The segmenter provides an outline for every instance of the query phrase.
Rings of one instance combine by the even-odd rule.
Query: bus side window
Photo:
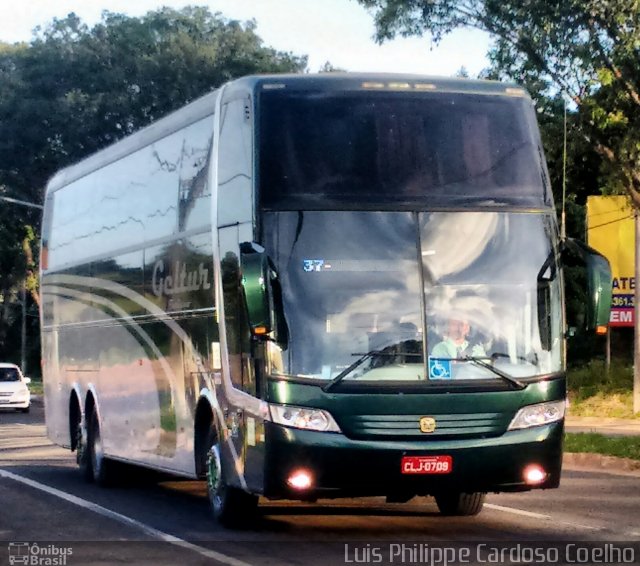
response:
[[[234,229],[230,228],[220,232],[220,245],[221,251],[224,255],[221,260],[221,270],[223,293],[226,340],[229,358],[230,379],[235,388],[242,389],[243,359],[243,338],[241,332],[242,322],[241,324],[243,306],[240,291],[240,275],[238,257],[233,251]],[[228,242],[230,235],[233,241]]]
[[[218,214],[219,240],[223,286],[223,295],[231,378],[233,386],[255,396],[255,373],[251,363],[251,340],[245,304],[240,283],[239,248],[239,233],[250,228],[253,220],[253,144],[251,99],[246,96],[223,102],[220,117],[220,137],[218,155]]]
[[[220,136],[218,163],[218,227],[236,223],[252,222],[253,217],[253,150],[252,127],[250,99],[246,97],[232,100],[224,104],[221,109]]]
[[[238,314],[238,335],[240,343],[241,360],[242,368],[242,382],[241,387],[243,391],[251,395],[256,396],[256,373],[253,356],[251,335],[247,312],[244,301],[241,302]],[[242,294],[242,289],[239,293]]]
[[[235,226],[220,231],[220,238],[221,250],[225,250],[221,263],[226,339],[229,357],[230,378],[234,387],[242,390],[252,395],[256,395],[256,388],[255,371],[252,364],[251,337],[245,301],[240,283],[240,267],[237,254],[232,251],[237,238]]]

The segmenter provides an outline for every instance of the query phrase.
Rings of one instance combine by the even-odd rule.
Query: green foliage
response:
[[[613,362],[609,372],[606,371],[604,362],[600,361],[594,361],[581,367],[575,368],[568,373],[568,388],[576,401],[584,400],[598,393],[609,394],[623,393],[631,391],[633,383],[633,372],[631,367]]]
[[[30,376],[32,380],[29,385],[29,389],[32,395],[43,395],[44,390],[43,383],[41,378],[37,378]]]
[[[566,132],[567,144],[566,179],[568,230],[569,236],[585,238],[585,226],[584,221],[586,196],[600,193],[600,175],[601,159],[592,146],[580,133],[580,116],[574,109],[567,109],[566,118]],[[556,204],[561,207],[564,169],[565,102],[560,95],[548,96],[540,90],[540,82],[524,85],[535,100],[538,120]]]
[[[609,437],[594,433],[586,433],[572,434],[574,433],[565,435],[564,449],[568,452],[577,453],[593,453],[640,460],[640,438],[635,436],[629,436]]]
[[[633,418],[632,401],[633,379],[633,367],[613,362],[609,372],[607,372],[603,361],[595,360],[583,366],[570,369],[567,378],[570,406],[569,411],[572,416],[584,416]]]
[[[378,40],[382,41],[397,35],[419,35],[430,33],[436,42],[445,34],[457,28],[468,27],[484,30],[493,36],[494,42],[490,56],[494,78],[508,78],[524,84],[536,95],[563,92],[576,107],[577,127],[606,163],[601,171],[610,190],[629,194],[636,206],[640,206],[640,80],[640,61],[638,55],[640,40],[640,0],[357,0],[374,11]]]
[[[330,61],[326,61],[319,69],[318,72],[320,73],[341,72],[345,72],[345,69],[339,68],[340,67],[335,67]]]
[[[306,58],[265,47],[255,32],[255,23],[232,21],[201,7],[188,7],[180,11],[164,8],[137,18],[106,12],[98,24],[90,28],[73,14],[56,20],[37,32],[30,44],[0,45],[0,194],[42,204],[45,183],[54,172],[79,160],[238,76],[272,72],[300,72],[306,69]],[[26,282],[30,313],[37,295],[37,229],[40,219],[38,210],[0,202],[0,360],[14,358],[19,349],[19,332],[16,327],[20,311],[17,290]],[[29,326],[29,344],[37,342],[38,330]]]
[[[5,110],[0,128],[0,154],[12,156],[12,167],[0,163],[0,183],[38,201],[45,181],[54,171],[91,153],[140,128],[235,77],[252,73],[302,71],[306,65],[306,59],[266,48],[255,33],[255,24],[227,20],[202,8],[191,7],[178,11],[165,8],[137,19],[106,12],[99,24],[89,29],[73,14],[62,20],[56,20],[36,37],[29,47],[12,54],[14,87],[10,99],[1,105]]]

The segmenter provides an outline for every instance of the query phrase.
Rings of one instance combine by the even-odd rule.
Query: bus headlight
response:
[[[524,407],[519,410],[509,425],[508,430],[523,429],[546,424],[561,420],[564,416],[566,403],[563,399],[562,401],[547,402]]]
[[[271,419],[274,423],[299,429],[310,430],[325,432],[342,432],[330,413],[321,409],[309,408],[270,404]]]

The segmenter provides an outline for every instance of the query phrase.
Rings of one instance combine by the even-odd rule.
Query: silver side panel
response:
[[[195,409],[202,392],[216,391],[211,343],[219,343],[215,296],[211,221],[213,184],[210,180],[215,102],[211,95],[195,105],[58,175],[50,184],[47,203],[42,280],[42,338],[46,420],[49,437],[58,444],[70,447],[69,404],[77,396],[84,410],[89,395],[96,401],[106,456],[190,476],[195,475],[193,450]]]

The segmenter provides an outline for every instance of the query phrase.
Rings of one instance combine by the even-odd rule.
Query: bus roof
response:
[[[373,90],[406,91],[423,91],[526,96],[524,89],[515,83],[506,83],[495,81],[470,79],[454,77],[437,77],[425,75],[386,73],[367,73],[329,72],[331,73],[305,74],[254,75],[235,80],[232,84],[253,89],[295,88],[297,90],[313,89],[340,90],[369,89]]]
[[[233,80],[225,86],[227,92],[240,91],[254,92],[279,89],[345,91],[363,90],[397,92],[441,92],[528,97],[526,91],[516,84],[484,80],[475,80],[452,77],[436,77],[420,75],[387,73],[341,73],[252,75]],[[217,90],[211,92],[115,143],[56,173],[47,184],[46,194],[56,191],[69,183],[105,166],[169,134],[212,114],[215,109]]]

